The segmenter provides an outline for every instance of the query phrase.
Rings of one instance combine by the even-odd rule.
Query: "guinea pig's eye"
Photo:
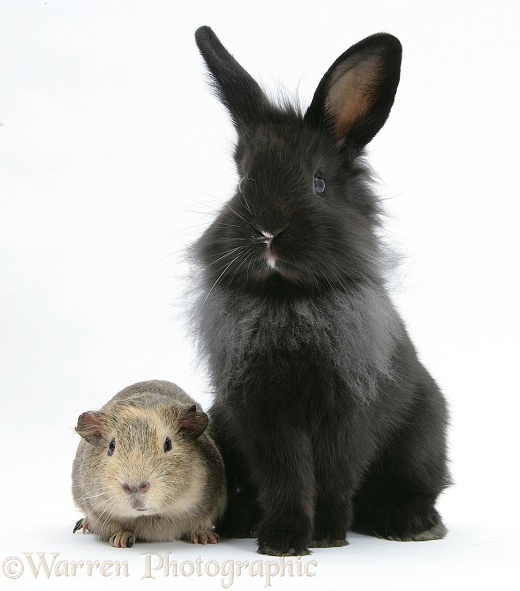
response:
[[[172,443],[170,438],[168,437],[166,437],[163,448],[165,453],[171,450],[172,448]]]
[[[112,456],[114,452],[116,444],[115,439],[116,438],[112,439],[108,447],[108,456]]]
[[[313,181],[314,183],[314,193],[319,196],[323,196],[325,191],[325,181],[321,176],[320,172],[315,172]]]

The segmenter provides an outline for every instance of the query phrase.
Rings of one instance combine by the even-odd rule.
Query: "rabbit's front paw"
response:
[[[292,532],[281,532],[277,531],[275,536],[263,535],[258,539],[258,553],[261,554],[276,556],[302,556],[310,554],[306,541],[301,539],[300,536],[296,535]]]
[[[326,548],[343,547],[349,545],[349,542],[344,538],[319,538],[321,539],[312,540],[309,545],[312,548]]]

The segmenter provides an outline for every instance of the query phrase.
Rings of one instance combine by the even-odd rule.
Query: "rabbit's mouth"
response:
[[[261,250],[257,254],[259,277],[261,281],[271,278],[277,277],[292,283],[301,283],[302,279],[301,275],[294,263],[294,261],[291,263],[284,253],[287,248],[287,238],[284,232],[289,228],[288,224],[279,229],[271,232],[256,228],[259,235],[255,240],[258,246],[262,246]]]
[[[265,280],[276,276],[292,283],[301,283],[301,278],[299,273],[295,269],[291,269],[289,265],[285,264],[282,260],[270,251],[269,251],[265,257],[265,265],[262,272],[260,274],[260,278]]]
[[[261,231],[261,233],[266,239],[262,241],[266,244],[266,259],[267,265],[270,269],[275,270],[276,266],[277,258],[273,251],[273,242],[275,235],[265,231]]]
[[[278,230],[271,232],[261,229],[257,229],[260,235],[258,241],[265,244],[265,261],[269,270],[274,271],[279,271],[279,257],[276,251],[275,239],[277,239],[289,226],[287,225]]]

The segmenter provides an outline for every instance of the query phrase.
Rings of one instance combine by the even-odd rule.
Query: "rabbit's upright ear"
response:
[[[350,48],[337,59],[319,83],[310,106],[305,116],[306,120],[320,126],[326,125],[331,127],[339,147],[347,144],[360,151],[377,133],[386,121],[392,106],[399,81],[402,50],[399,40],[391,35],[382,33],[368,37]]]
[[[195,37],[198,48],[208,67],[214,87],[218,96],[229,112],[238,131],[242,131],[261,119],[261,114],[268,104],[266,97],[258,84],[244,69],[223,46],[211,28],[207,26],[202,26],[195,32]]]

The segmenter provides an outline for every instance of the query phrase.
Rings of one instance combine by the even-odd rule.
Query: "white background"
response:
[[[369,147],[370,161],[382,179],[379,189],[388,213],[387,237],[405,256],[393,283],[393,295],[424,361],[445,391],[451,410],[450,449],[455,484],[438,502],[451,534],[443,541],[404,544],[353,535],[347,548],[316,550],[310,559],[318,561],[315,578],[275,578],[275,589],[400,588],[516,588],[518,548],[517,453],[519,333],[519,175],[520,45],[518,41],[520,6],[516,1],[431,1],[265,0],[260,3],[227,0],[151,1],[4,1],[0,6],[0,451],[1,561],[24,552],[60,553],[58,560],[129,560],[131,576],[112,579],[110,585],[146,585],[143,552],[172,552],[176,560],[258,560],[253,541],[228,541],[216,547],[193,547],[183,543],[142,545],[123,551],[70,531],[79,514],[70,497],[70,470],[78,439],[73,430],[80,412],[98,408],[120,389],[136,381],[157,378],[175,381],[206,406],[212,399],[182,322],[183,250],[199,234],[237,183],[230,155],[234,133],[225,112],[211,94],[192,35],[197,26],[209,23],[238,60],[274,94],[282,85],[307,105],[321,76],[340,53],[365,36],[384,30],[399,36],[404,47],[401,85],[389,121]],[[0,571],[1,587],[23,588],[75,584],[71,577],[34,578],[26,561],[24,574],[10,582]],[[176,588],[220,589],[220,577],[167,577],[160,573],[156,579]],[[262,589],[266,580],[243,573],[231,588]],[[88,583],[101,587],[109,583],[96,572]]]

